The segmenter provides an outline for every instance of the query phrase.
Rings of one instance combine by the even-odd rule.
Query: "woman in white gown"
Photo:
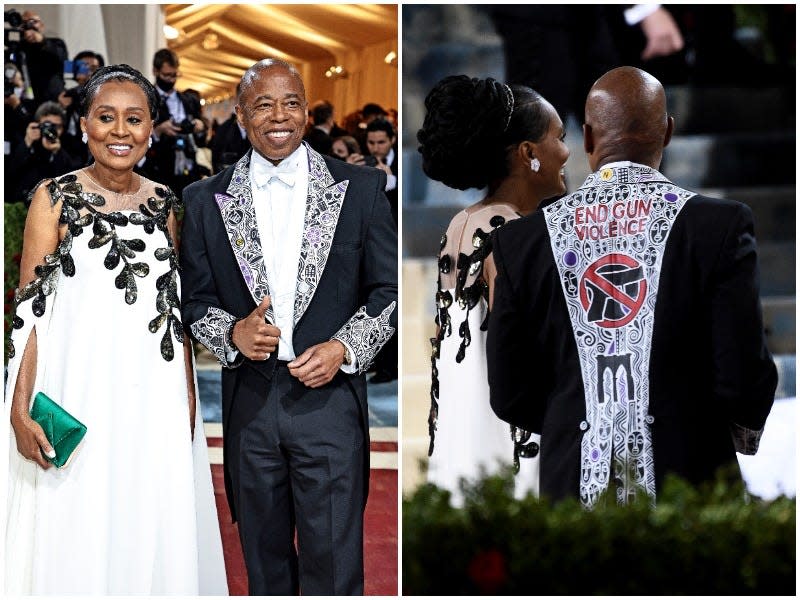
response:
[[[494,275],[491,253],[491,231],[509,221],[533,212],[543,200],[566,192],[563,168],[570,153],[563,141],[563,125],[554,108],[536,92],[524,86],[508,86],[491,78],[477,79],[461,75],[446,77],[433,88],[426,99],[426,118],[418,136],[425,174],[455,189],[489,189],[485,198],[455,215],[441,241],[436,306],[437,335],[433,339],[428,481],[451,492],[454,505],[462,505],[461,479],[472,480],[514,463],[516,497],[538,492],[538,435],[515,428],[495,417],[489,403],[485,346]]]
[[[227,594],[223,557],[202,420],[196,402],[192,349],[180,320],[178,265],[175,247],[175,195],[132,171],[147,151],[159,100],[156,89],[137,71],[123,64],[100,68],[86,85],[81,125],[94,165],[40,184],[33,194],[26,223],[3,424],[11,424],[8,449],[9,483],[5,543],[5,589],[7,594],[178,595]],[[85,438],[67,466],[55,468],[43,457],[52,450],[40,426],[28,415],[35,393],[42,391],[88,427]]]

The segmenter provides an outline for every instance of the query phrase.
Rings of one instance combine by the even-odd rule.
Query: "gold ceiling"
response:
[[[168,41],[168,46],[178,54],[182,76],[178,83],[178,89],[194,88],[209,100],[220,99],[231,95],[245,70],[254,63],[266,57],[283,58],[301,69],[311,63],[341,64],[340,58],[361,48],[397,38],[397,5],[367,4],[352,5],[327,3],[321,4],[164,4],[166,24],[176,29],[180,37]]]

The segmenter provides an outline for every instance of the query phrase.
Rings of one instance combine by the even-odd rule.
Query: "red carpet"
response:
[[[365,595],[396,596],[398,592],[397,579],[397,530],[398,516],[397,471],[392,469],[372,469],[370,479],[370,489],[365,518]],[[236,525],[231,523],[230,513],[225,495],[222,469],[222,465],[212,465],[213,482],[219,518],[230,595],[235,596],[247,595],[247,577]],[[210,438],[209,445],[214,445]]]

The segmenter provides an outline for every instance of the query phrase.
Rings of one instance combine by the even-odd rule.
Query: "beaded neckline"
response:
[[[134,196],[140,193],[142,186],[142,180],[141,176],[137,174],[138,181],[138,185],[135,190],[125,193],[112,190],[104,186],[94,177],[90,174],[90,167],[86,167],[81,170],[93,184],[102,190],[118,197],[123,197]]]

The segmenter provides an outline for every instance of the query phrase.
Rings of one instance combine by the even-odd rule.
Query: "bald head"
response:
[[[268,58],[260,61],[251,66],[244,74],[240,82],[237,87],[237,99],[241,97],[251,87],[254,82],[258,80],[270,70],[280,70],[287,71],[293,75],[297,80],[302,90],[304,96],[305,92],[302,77],[295,67],[289,63],[280,59]]]
[[[584,143],[591,168],[595,170],[604,164],[616,161],[627,160],[658,168],[664,147],[668,144],[672,132],[673,122],[666,112],[666,96],[662,85],[657,79],[640,69],[625,66],[611,70],[595,82],[588,95],[585,108]]]

